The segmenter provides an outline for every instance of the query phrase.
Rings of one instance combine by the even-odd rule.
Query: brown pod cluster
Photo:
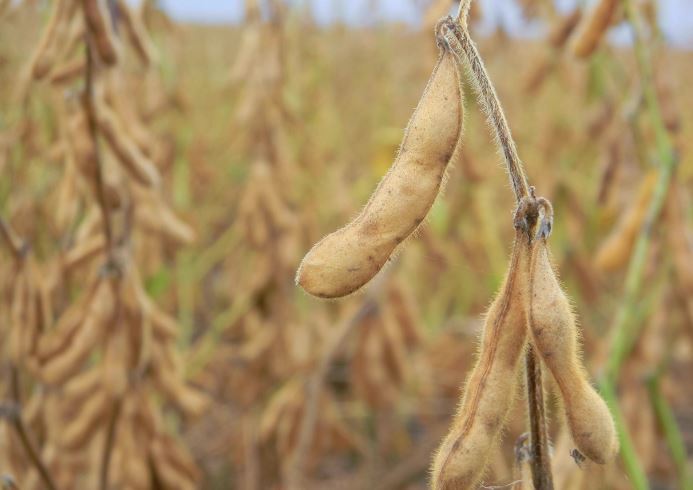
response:
[[[441,189],[447,168],[460,146],[463,127],[463,109],[459,67],[454,56],[447,48],[443,48],[424,93],[408,125],[396,160],[376,189],[363,210],[356,219],[343,228],[325,237],[310,250],[301,263],[295,281],[307,292],[318,297],[333,298],[348,295],[363,286],[379,272],[398,245],[414,232],[425,218]]]
[[[526,309],[527,280],[529,261],[529,241],[525,231],[517,230],[511,261],[501,291],[490,307],[486,315],[479,358],[467,382],[462,400],[450,431],[437,452],[433,465],[432,486],[434,490],[459,490],[476,488],[482,477],[489,457],[499,441],[506,417],[514,399],[521,365],[520,360],[524,351],[527,333],[526,324]]]
[[[546,240],[552,228],[552,206],[545,198],[535,198],[533,194],[522,199],[515,215],[516,234],[511,262],[501,292],[489,309],[485,321],[479,358],[466,384],[463,397],[451,429],[434,458],[432,472],[432,489],[460,490],[476,488],[483,477],[488,458],[498,443],[506,417],[514,399],[521,363],[529,331],[529,341],[553,375],[563,400],[569,429],[579,451],[595,462],[603,464],[614,457],[618,449],[615,427],[607,406],[592,387],[580,360],[577,325],[568,300],[560,287],[550,262]]]
[[[530,270],[530,289],[528,310],[530,327],[533,344],[556,381],[562,396],[567,420],[573,439],[580,452],[596,463],[604,464],[615,456],[618,450],[618,441],[613,420],[606,404],[591,385],[580,359],[577,324],[569,301],[561,288],[551,264],[546,240],[542,238],[533,243]]]

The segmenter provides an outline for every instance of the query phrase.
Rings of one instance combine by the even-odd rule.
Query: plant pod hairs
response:
[[[301,263],[296,276],[296,283],[313,296],[332,298],[348,295],[366,284],[382,268],[397,246],[413,233],[427,215],[441,188],[448,165],[453,158],[460,143],[463,127],[463,110],[459,68],[454,56],[447,48],[443,48],[424,93],[408,125],[396,160],[376,189],[360,215],[345,227],[325,237],[310,250]]]

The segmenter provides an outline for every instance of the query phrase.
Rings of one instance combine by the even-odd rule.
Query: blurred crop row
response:
[[[277,1],[246,2],[246,21],[240,26],[198,26],[174,22],[151,1],[130,9],[125,2],[28,1],[0,3],[0,476],[6,488],[208,488],[212,489],[425,488],[432,454],[448,427],[466,376],[475,359],[482,316],[502,280],[512,241],[512,193],[470,86],[466,88],[464,147],[426,224],[366,290],[339,301],[320,301],[293,285],[299,260],[312,244],[356,215],[390,165],[437,55],[431,25],[452,6],[452,2],[416,2],[427,25],[421,31],[385,22],[368,28],[316,24],[307,10]],[[476,38],[499,93],[532,184],[554,204],[553,258],[580,317],[586,364],[596,384],[615,366],[623,452],[617,462],[603,466],[575,462],[552,379],[546,376],[555,483],[558,489],[642,489],[641,474],[650,488],[692,488],[693,420],[693,202],[693,92],[693,54],[668,48],[658,32],[655,0],[633,1],[644,26],[653,78],[644,78],[632,46],[615,47],[601,40],[588,56],[576,56],[570,43],[580,12],[560,14],[550,2],[522,1],[523,15],[554,26],[546,40],[519,40],[501,31]],[[524,403],[518,402],[484,483],[526,488],[512,448],[526,428]],[[87,4],[95,3],[108,23],[117,59],[110,64],[98,44]],[[664,135],[647,107],[651,87],[661,112]],[[620,6],[608,22],[626,22]],[[652,202],[663,205],[651,220]],[[668,141],[674,165],[666,165]]]

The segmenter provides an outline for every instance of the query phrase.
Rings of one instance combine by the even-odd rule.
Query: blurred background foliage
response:
[[[150,158],[161,176],[162,207],[148,208],[130,181],[138,231],[126,237],[130,268],[137,271],[145,294],[175,328],[176,371],[203,401],[194,409],[172,397],[151,395],[162,426],[184,454],[174,466],[186,476],[167,484],[161,459],[153,441],[141,440],[146,477],[128,479],[127,453],[112,461],[105,488],[425,488],[429,461],[454,412],[461,387],[474,360],[482,316],[503,278],[512,239],[513,195],[470,87],[466,87],[464,151],[425,224],[367,290],[340,301],[321,301],[307,296],[292,284],[296,267],[312,243],[355,216],[391,163],[437,55],[431,26],[454,2],[412,1],[422,20],[420,27],[385,21],[370,25],[316,22],[309,9],[280,2],[246,2],[242,24],[203,25],[174,21],[152,1],[135,8],[159,52],[157,63],[141,64],[119,28],[124,53],[114,69],[114,90],[132,106],[124,130],[142,125]],[[475,10],[471,29],[499,93],[531,181],[554,205],[553,259],[580,318],[585,361],[595,383],[613,374],[626,449],[618,461],[600,468],[576,464],[555,395],[548,396],[556,483],[559,489],[623,489],[648,487],[690,489],[693,446],[693,251],[691,191],[693,187],[693,53],[667,44],[661,36],[656,0],[633,1],[644,28],[654,76],[643,78],[630,43],[616,45],[603,40],[590,56],[576,58],[568,47],[572,11],[557,10],[551,1],[525,0],[516,5],[525,18],[547,24],[547,35],[523,39],[499,27],[474,35],[482,7]],[[0,2],[0,211],[6,232],[30,245],[34,280],[53,306],[35,335],[47,336],[84,293],[107,256],[101,248],[67,273],[61,267],[83,238],[79,233],[95,203],[84,178],[70,177],[64,145],[64,100],[79,94],[85,85],[80,77],[65,83],[48,78],[30,83],[26,105],[16,99],[22,71],[49,17],[50,1]],[[127,415],[106,409],[68,456],[55,432],[50,400],[64,396],[67,384],[46,382],[45,367],[28,352],[16,357],[9,351],[23,261],[8,246],[0,251],[2,414],[0,474],[19,488],[45,488],[16,431],[12,407],[60,488],[94,488],[101,470],[109,433]],[[484,485],[507,485],[522,479],[512,446],[525,430],[524,404],[519,402]],[[643,95],[653,86],[675,163],[672,178],[664,178],[660,134]],[[110,362],[96,343],[79,372]],[[666,183],[661,210],[650,223],[647,217],[660,182]],[[132,379],[135,368],[125,366],[133,391],[155,390]],[[66,202],[77,206],[64,224],[57,215]],[[615,354],[624,356],[617,372],[605,373]],[[620,7],[610,23],[628,27]],[[87,404],[70,407],[70,417],[80,418]],[[156,373],[156,355],[142,368]],[[108,399],[125,407],[127,396]]]

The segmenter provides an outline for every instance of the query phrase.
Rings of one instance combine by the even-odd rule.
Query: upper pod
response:
[[[397,246],[413,233],[425,218],[439,193],[449,164],[460,148],[463,129],[463,97],[460,68],[452,53],[444,46],[430,79],[407,127],[396,159],[360,214],[349,224],[319,241],[306,255],[297,271],[296,283],[313,296],[328,298],[342,297],[355,291],[372,279],[388,260]]]

